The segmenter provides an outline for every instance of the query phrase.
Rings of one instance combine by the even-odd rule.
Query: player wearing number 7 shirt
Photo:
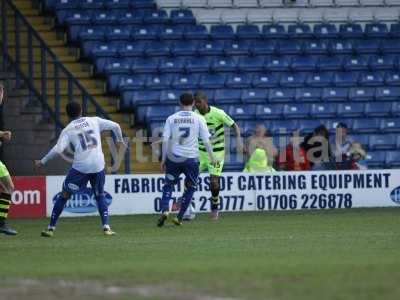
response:
[[[176,225],[181,225],[184,212],[186,211],[196,190],[198,181],[199,169],[199,151],[198,138],[202,140],[205,149],[208,153],[210,162],[215,164],[215,162],[209,138],[210,136],[205,119],[200,115],[193,112],[194,98],[191,93],[183,93],[180,98],[180,111],[168,117],[166,121],[163,133],[162,156],[161,168],[164,173],[165,170],[165,181],[161,203],[161,207],[162,213],[158,221],[157,226],[161,228],[169,217],[169,204],[172,194],[174,186],[178,181],[181,174],[185,174],[185,190],[182,197],[182,203],[177,217],[171,220]]]
[[[47,155],[40,160],[35,161],[36,168],[41,168],[50,160],[58,155],[62,155],[65,149],[70,146],[73,150],[74,154],[72,167],[69,171],[63,184],[62,192],[58,195],[52,211],[50,223],[47,229],[40,234],[45,237],[53,237],[57,221],[67,201],[71,196],[82,188],[86,187],[89,181],[94,192],[95,198],[101,218],[104,234],[108,236],[116,234],[111,229],[109,225],[109,218],[108,209],[104,194],[105,174],[104,170],[105,162],[101,144],[101,131],[111,130],[115,134],[117,142],[120,146],[124,146],[123,138],[120,126],[117,123],[97,117],[83,117],[81,105],[76,102],[69,102],[66,107],[67,114],[71,121],[62,131],[56,145],[51,149]]]

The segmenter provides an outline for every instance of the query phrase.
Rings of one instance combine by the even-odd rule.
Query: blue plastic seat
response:
[[[392,55],[371,55],[369,59],[369,67],[374,70],[391,70],[395,68],[397,64],[397,61],[396,56]]]
[[[365,119],[355,119],[353,123],[352,128],[353,132],[358,133],[371,133],[379,131],[380,128],[379,119],[369,118]]]
[[[218,58],[214,58],[211,63],[211,70],[215,72],[231,72],[236,71],[237,67],[237,64],[235,60],[229,57],[216,57]]]
[[[105,74],[104,70],[106,65],[110,63],[111,63],[112,60],[116,60],[115,58],[111,58],[101,57],[94,60],[94,68],[95,74],[99,75],[103,75]]]
[[[253,76],[252,83],[253,87],[258,88],[270,88],[277,87],[279,84],[279,76],[275,73],[264,73],[262,74],[257,74]]]
[[[326,87],[331,86],[332,80],[333,80],[333,76],[332,72],[319,72],[317,73],[312,73],[308,75],[306,79],[306,83],[308,86],[315,87]]]
[[[79,8],[80,1],[76,0],[56,0],[58,1],[54,1],[53,5],[56,11],[57,10],[75,10]]]
[[[159,35],[160,40],[181,40],[183,37],[184,27],[182,26],[164,26],[160,28]]]
[[[224,45],[224,51],[225,55],[230,56],[246,56],[249,54],[250,50],[251,47],[249,42],[247,41],[227,41]]]
[[[151,57],[162,56],[169,56],[170,52],[170,48],[168,43],[164,41],[151,41],[146,44],[146,48],[145,53],[146,55]]]
[[[323,23],[319,24],[315,24],[313,32],[315,37],[319,39],[324,39],[337,38],[339,34],[338,33],[337,27],[333,24],[327,23]]]
[[[349,23],[347,24],[341,24],[339,27],[339,33],[341,37],[346,38],[362,38],[364,35],[362,28],[360,24],[353,23]]]
[[[207,57],[192,57],[194,58],[189,58],[186,60],[186,64],[185,66],[186,72],[190,73],[203,72],[207,72],[211,69],[210,68],[211,63],[209,58]]]
[[[95,25],[110,25],[117,24],[117,20],[118,18],[117,14],[112,11],[94,11],[92,15],[92,23]]]
[[[242,90],[242,92],[241,101],[246,104],[247,103],[265,103],[268,99],[268,93],[266,89],[244,89],[246,90]]]
[[[92,14],[88,12],[82,11],[71,11],[70,13],[69,11],[65,19],[65,21],[61,24],[67,24],[68,26],[77,25],[89,25],[91,22],[91,18]]]
[[[367,70],[368,66],[368,62],[367,61],[364,57],[360,56],[351,56],[353,57],[349,57],[345,58],[344,63],[344,69],[347,70]]]
[[[127,59],[112,59],[104,66],[104,71],[107,76],[115,74],[129,74],[131,69],[131,60]]]
[[[334,73],[333,84],[334,82],[335,86],[342,87],[346,87],[357,86],[358,82],[358,77],[359,79],[360,74],[356,72],[350,72],[346,71],[348,72],[338,72]]]
[[[286,104],[283,109],[283,114],[285,118],[289,119],[296,118],[294,119],[301,118],[306,118],[309,116],[310,110],[310,106],[307,104]]]
[[[122,57],[140,57],[144,55],[144,53],[146,46],[146,42],[129,42],[122,45],[118,48],[118,54]]]
[[[86,41],[99,41],[104,40],[106,28],[102,26],[89,26],[83,27],[79,26],[77,27],[83,29],[78,34],[78,39],[83,42]]]
[[[256,106],[254,105],[231,105],[229,108],[228,114],[235,120],[254,120],[256,115]]]
[[[387,71],[384,76],[384,80],[386,85],[393,86],[400,86],[400,72],[398,71]]]
[[[172,79],[172,75],[168,74],[165,74],[161,75],[148,75],[146,80],[145,87],[146,89],[151,90],[165,90],[170,88],[171,83]]]
[[[206,40],[210,37],[209,36],[207,29],[204,25],[189,25],[185,27],[184,33],[184,37],[188,40]]]
[[[194,74],[180,74],[175,76],[172,82],[171,86],[175,89],[188,90],[193,89],[197,89],[199,86],[199,76]]]
[[[280,24],[273,24],[271,25],[264,25],[262,29],[262,34],[265,39],[273,39],[271,40],[280,39],[284,39],[287,37],[287,33],[284,26]]]
[[[305,119],[301,120],[298,120],[298,123],[296,128],[295,129],[295,130],[299,130],[301,135],[304,135],[313,132],[315,128],[321,125],[322,123],[322,121],[321,120],[309,119]]]
[[[265,67],[267,71],[285,72],[290,70],[290,59],[284,56],[272,56],[274,57],[267,58],[265,61]]]
[[[228,25],[218,24],[220,25],[212,25],[210,29],[210,35],[213,40],[217,40],[218,41],[227,39],[228,40],[232,40],[235,38],[235,34],[232,26]]]
[[[239,71],[244,72],[259,72],[263,71],[264,67],[264,61],[265,63],[264,57],[260,56],[250,56],[252,57],[246,56],[248,57],[241,57],[238,62],[238,67]]]
[[[399,133],[400,131],[400,119],[398,118],[386,118],[381,120],[381,124],[380,128],[383,132],[387,133],[391,133],[391,132],[395,133]]]
[[[170,21],[169,20],[168,16],[165,10],[163,10],[157,9],[159,10],[149,11],[145,11],[144,14],[143,22],[146,24],[166,24]]]
[[[114,27],[108,27],[106,31],[105,36],[108,41],[116,41],[120,40],[125,41],[123,40],[128,41],[130,37],[130,29],[125,26],[118,26]]]
[[[234,74],[229,74],[227,77],[226,83],[225,83],[227,87],[232,88],[238,88],[236,89],[243,88],[250,88],[251,86],[251,76],[245,73],[232,73]]]
[[[176,90],[167,89],[163,90],[162,90],[160,94],[160,104],[164,105],[165,104],[175,104],[179,103],[179,100],[182,93],[180,90]]]
[[[172,55],[177,56],[195,56],[195,55],[197,51],[197,43],[192,41],[175,41],[175,42],[171,44],[171,51]]]
[[[196,22],[196,20],[194,16],[192,11],[188,9],[181,9],[177,10],[171,10],[170,15],[170,20],[171,24],[175,24],[179,25],[184,24],[190,25],[191,24],[195,24]]]
[[[244,137],[247,137],[253,134],[255,130],[255,128],[258,123],[257,121],[244,121],[240,127],[242,130],[242,135],[243,133]],[[240,120],[239,122],[241,122]]]
[[[124,25],[143,25],[144,13],[143,11],[123,11],[121,12],[120,13],[118,19],[119,24]]]
[[[291,38],[305,38],[305,39],[314,37],[313,36],[313,34],[309,25],[303,24],[292,24],[288,26],[288,37]]]
[[[307,54],[328,54],[329,50],[329,43],[325,40],[308,40],[310,41],[305,41],[303,45],[304,49],[304,52]]]
[[[224,43],[220,41],[214,41],[210,42],[203,42],[200,46],[199,44],[198,53],[203,56],[208,56],[212,55],[214,56],[223,55],[224,51]]]
[[[393,116],[400,117],[400,103],[399,101],[395,101],[394,103],[393,101],[392,108],[391,112]]]
[[[351,134],[351,137],[355,143],[356,142],[361,143],[364,149],[368,149],[369,147],[369,135],[367,134]]]
[[[381,73],[379,72],[373,71],[375,72],[362,72],[359,78],[359,84],[362,86],[380,86],[384,84],[384,79]]]
[[[389,87],[378,87],[376,88],[375,97],[377,101],[394,101],[400,99],[400,88],[398,87],[393,87],[387,86]]]
[[[337,109],[336,104],[332,103],[315,103],[317,104],[312,104],[310,110],[310,114],[313,118],[317,119],[326,118],[335,118]]]
[[[385,39],[381,41],[381,43],[380,47],[383,53],[392,54],[399,54],[400,52],[400,41],[397,39]]]
[[[229,104],[240,103],[241,97],[241,90],[237,89],[217,89],[215,93],[215,97],[217,100],[219,104]]]
[[[384,38],[389,36],[389,31],[387,25],[383,23],[368,23],[367,25],[366,23],[365,29],[364,31],[367,37],[374,38]]]
[[[284,105],[280,104],[264,104],[260,105],[256,105],[256,119],[259,120],[282,119],[283,115],[283,109]]]
[[[130,75],[113,75],[107,77],[107,83],[106,88],[108,92],[117,93],[119,93],[118,85],[121,77],[125,77]]]
[[[387,168],[399,168],[400,166],[400,151],[396,150],[398,151],[386,151],[385,164]]]
[[[97,10],[104,9],[104,5],[103,7],[104,1],[102,0],[82,0],[84,1],[79,1],[80,3],[80,8],[83,10]]]
[[[321,57],[318,61],[317,66],[321,71],[337,71],[342,69],[342,66],[343,62],[340,56],[326,56],[325,57]]]
[[[134,9],[154,9],[156,8],[156,4],[154,0],[130,0],[130,7]]]
[[[156,25],[149,25],[151,26],[146,25],[142,25],[140,26],[136,26],[132,28],[131,33],[131,38],[132,38],[136,40],[156,40],[158,37],[159,31],[159,27]]]
[[[265,41],[263,40],[259,40],[261,41],[254,41],[251,46],[250,51],[251,51],[253,55],[271,55],[275,53],[276,48],[276,44],[273,40],[269,40]]]
[[[301,53],[302,51],[302,42],[301,42],[298,40],[280,40],[277,45],[277,53],[283,55],[291,55],[289,54],[297,55]]]
[[[203,88],[208,89],[208,88],[212,89],[223,88],[225,84],[225,80],[226,80],[225,76],[220,74],[206,74],[208,75],[203,75],[201,76],[199,84],[200,88]]]
[[[379,52],[380,48],[380,42],[379,40],[371,39],[368,39],[364,40],[357,40],[355,44],[355,51],[358,53],[362,54],[366,53],[369,54],[374,54]]]
[[[96,45],[90,54],[96,58],[101,57],[116,57],[117,55],[117,48],[115,44],[113,44],[103,42]]]
[[[369,169],[382,168],[384,167],[385,163],[386,153],[388,152],[380,151],[368,151],[368,153],[366,155],[365,160]]]
[[[349,101],[373,101],[374,99],[375,93],[375,89],[370,87],[354,87],[349,89]]]
[[[323,89],[323,93],[322,98],[326,101],[332,102],[337,101],[343,102],[348,100],[348,94],[349,92],[347,88],[333,87],[328,87]]]
[[[299,56],[294,58],[293,58],[291,62],[291,68],[295,71],[313,71],[316,69],[318,61],[318,58],[317,58],[313,56]]]
[[[158,59],[152,58],[135,58],[133,62],[132,67],[132,71],[139,74],[142,73],[156,73],[158,69],[158,65],[159,63]]]
[[[284,73],[280,78],[280,85],[283,87],[300,87],[304,86],[304,83],[306,78],[304,74],[305,73]]]
[[[129,91],[142,90],[145,86],[146,76],[142,75],[136,76],[129,75],[127,76],[121,76],[118,85],[118,89],[122,92]]]
[[[364,112],[367,117],[389,117],[391,112],[392,105],[388,102],[384,103],[374,102],[370,102],[365,105],[365,110]]]
[[[354,51],[353,45],[355,47],[351,41],[347,40],[335,40],[330,43],[328,49],[330,53],[335,54],[352,54]]]
[[[272,120],[274,121],[269,121],[268,124],[270,124],[271,132],[275,135],[286,135],[290,134],[299,129],[299,126],[298,121],[294,120]],[[303,122],[306,120],[300,120]]]
[[[294,100],[295,94],[295,89],[275,88],[269,90],[269,102],[291,102]]]
[[[176,107],[171,105],[165,105],[161,106],[151,106],[147,108],[146,115],[146,122],[159,121],[165,121],[171,114],[175,113],[176,109]]]
[[[297,88],[296,91],[295,100],[299,102],[320,102],[321,100],[322,93],[322,89],[318,88]]]
[[[356,117],[363,117],[364,113],[364,104],[360,103],[356,103],[349,102],[345,103],[342,103],[338,104],[337,109],[337,115],[347,118]]]
[[[396,149],[397,143],[397,135],[393,134],[374,134],[369,136],[369,148],[373,150],[392,150]]]
[[[121,9],[122,10],[128,10],[129,8],[129,0],[105,0],[104,5],[106,9],[111,10]]]
[[[390,29],[390,36],[394,38],[400,38],[400,23],[398,22],[399,23],[395,23],[391,24]]]
[[[340,124],[338,123],[343,123],[347,125],[349,130],[351,130],[353,125],[353,119],[351,118],[341,118],[340,116],[333,119],[331,119],[324,121],[325,124],[330,133],[331,134],[335,135],[336,134],[337,126]],[[354,134],[353,132],[352,135]]]
[[[260,39],[261,37],[261,33],[258,26],[256,25],[238,25],[236,29],[236,35],[239,39],[243,39],[247,40],[252,39]]]
[[[159,64],[158,69],[160,73],[181,73],[185,66],[185,60],[181,58],[164,58],[160,60]]]

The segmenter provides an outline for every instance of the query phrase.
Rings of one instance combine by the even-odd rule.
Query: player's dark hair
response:
[[[69,102],[66,106],[66,110],[67,114],[70,119],[75,119],[81,116],[82,109],[80,104],[77,102]]]
[[[180,97],[180,103],[184,106],[188,106],[193,105],[194,100],[193,95],[192,93],[186,92],[187,93],[183,93]]]
[[[206,93],[202,91],[197,91],[194,95],[195,100],[203,100],[208,101],[208,97]]]

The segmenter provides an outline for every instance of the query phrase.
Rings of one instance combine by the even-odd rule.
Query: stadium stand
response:
[[[45,4],[47,10],[54,10],[58,25],[66,26],[69,42],[80,46],[84,57],[94,63],[96,76],[107,77],[108,91],[120,95],[120,110],[136,113],[136,122],[151,131],[174,110],[180,91],[203,89],[210,95],[210,102],[223,107],[244,126],[243,131],[247,136],[255,122],[264,122],[274,135],[282,125],[290,132],[296,128],[305,134],[323,122],[331,130],[338,121],[343,121],[350,127],[350,133],[357,137],[371,153],[368,159],[372,167],[389,167],[399,162],[393,150],[400,146],[393,137],[393,132],[400,132],[400,123],[394,118],[399,115],[400,78],[399,63],[400,44],[399,1],[377,0],[319,0],[299,1],[285,4],[281,1],[267,0],[160,0],[156,3],[150,0],[117,0],[101,1],[47,0]]]

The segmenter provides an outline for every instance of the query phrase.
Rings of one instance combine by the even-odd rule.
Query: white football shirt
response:
[[[123,140],[121,129],[119,125],[115,122],[97,117],[81,117],[70,122],[62,131],[56,144],[45,157],[41,160],[44,165],[57,154],[62,154],[69,145],[72,149],[74,154],[72,167],[78,171],[85,174],[101,172],[104,169],[105,165],[104,155],[102,149],[101,136],[101,132],[107,130],[113,131],[116,137],[117,141],[122,142]]]
[[[168,154],[172,154],[176,156],[187,158],[198,158],[199,154],[198,145],[198,139],[201,138],[204,143],[209,143],[209,139],[210,135],[204,117],[191,111],[180,111],[167,118],[163,133],[163,140],[164,142],[168,141]]]

